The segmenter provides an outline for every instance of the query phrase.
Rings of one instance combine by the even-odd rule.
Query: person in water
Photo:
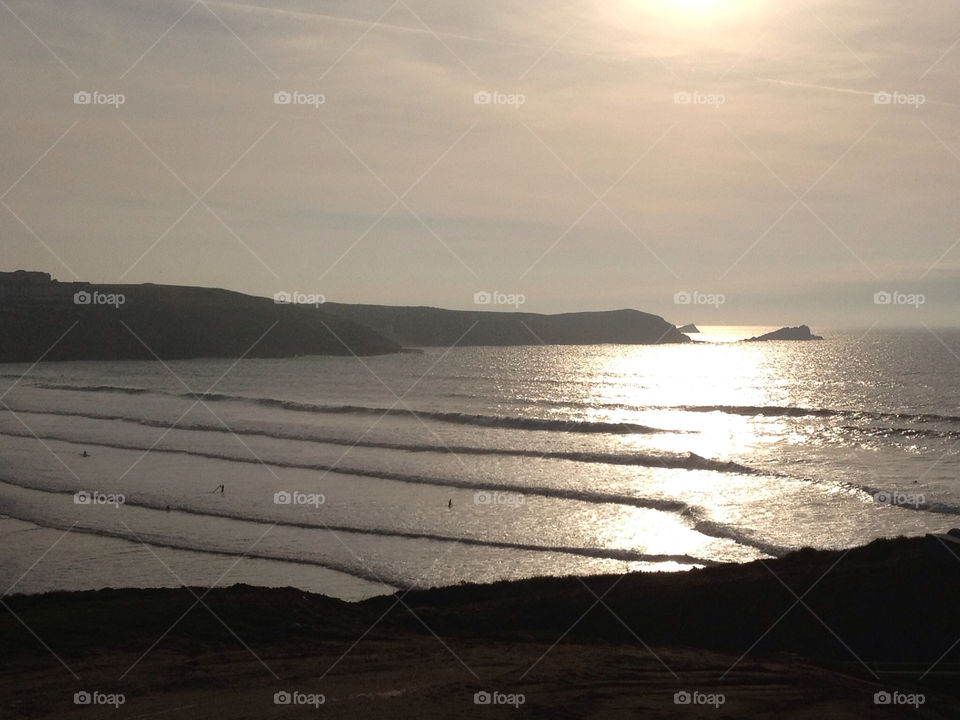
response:
[[[81,456],[85,458],[89,457],[90,456],[88,452],[85,450],[84,449]]]
[[[218,493],[222,495],[224,494],[225,490],[224,484],[220,484],[215,490],[214,493]]]
[[[452,499],[449,499],[448,502],[448,509],[452,509]]]

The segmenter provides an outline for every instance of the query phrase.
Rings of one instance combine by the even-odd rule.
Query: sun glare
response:
[[[761,8],[762,2],[747,3],[742,0],[629,0],[634,12],[638,11],[652,18],[659,18],[672,24],[733,21],[738,18],[754,13]]]
[[[669,8],[680,10],[686,10],[696,12],[711,12],[716,10],[721,4],[718,0],[659,0],[660,4]]]
[[[731,20],[736,16],[741,14],[746,8],[742,0],[653,0],[647,5],[657,14],[668,17],[677,22],[704,22]]]

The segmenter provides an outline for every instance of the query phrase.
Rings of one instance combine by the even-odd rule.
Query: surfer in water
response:
[[[220,493],[218,494],[224,495],[225,491],[225,487],[224,484],[220,484],[213,492],[214,492],[214,494]]]
[[[449,499],[448,502],[448,509],[452,509],[452,499]]]

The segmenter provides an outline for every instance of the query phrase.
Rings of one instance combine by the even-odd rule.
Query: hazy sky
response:
[[[0,266],[46,270],[61,280],[153,282],[225,287],[264,296],[285,290],[324,294],[329,300],[471,308],[477,290],[524,294],[526,310],[540,312],[635,307],[680,323],[809,323],[816,326],[956,323],[960,306],[960,9],[956,0],[925,2],[846,0],[648,0],[485,2],[417,0],[290,1],[94,0],[4,0],[0,5],[0,194]],[[323,104],[275,104],[275,92],[301,92],[299,99]],[[103,92],[90,104],[75,104],[75,92]],[[692,307],[674,304],[679,291],[704,304]],[[874,294],[900,292],[889,305],[875,303]],[[475,102],[477,92],[498,93],[489,104]]]

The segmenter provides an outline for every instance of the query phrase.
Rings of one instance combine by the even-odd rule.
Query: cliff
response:
[[[273,300],[218,289],[157,285],[94,285],[86,283],[61,283],[30,274],[0,273],[0,362],[32,362],[43,356],[45,360],[103,360],[154,359],[154,354],[165,360],[207,357],[240,357],[267,358],[303,355],[371,355],[397,352],[401,347],[372,330],[312,306],[275,304]]]
[[[367,326],[404,346],[502,346],[552,344],[563,345],[592,344],[646,344],[691,342],[686,336],[661,317],[635,310],[622,310],[548,315],[517,312],[462,311],[425,307],[401,307],[328,303],[323,307],[329,312]]]

